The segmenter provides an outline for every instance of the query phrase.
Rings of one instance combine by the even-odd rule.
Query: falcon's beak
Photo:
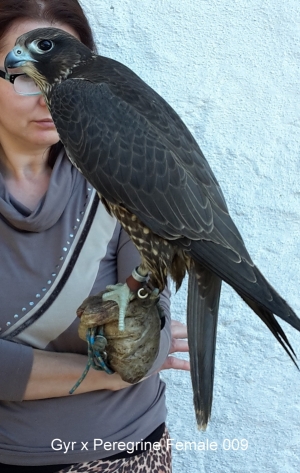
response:
[[[15,46],[7,55],[4,62],[4,66],[6,70],[9,68],[19,68],[23,66],[28,62],[38,62],[32,58],[28,52],[29,51],[24,51],[22,47],[20,46]]]

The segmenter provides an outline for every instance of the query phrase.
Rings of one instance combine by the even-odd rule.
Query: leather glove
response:
[[[115,301],[102,301],[103,291],[97,295],[88,297],[77,310],[77,314],[80,318],[79,335],[83,340],[87,340],[87,330],[96,326],[94,348],[99,352],[107,367],[120,375],[123,380],[132,384],[141,380],[147,373],[151,367],[158,353],[160,338],[161,322],[164,318],[162,310],[158,304],[159,296],[153,291],[146,298],[142,299],[137,296],[128,305],[125,317],[125,330],[120,332],[118,328],[119,308]]]

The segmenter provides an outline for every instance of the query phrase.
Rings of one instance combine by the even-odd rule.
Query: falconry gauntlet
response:
[[[118,327],[119,313],[119,309],[117,303],[112,301],[102,301],[103,291],[97,295],[88,297],[77,310],[77,314],[81,319],[78,332],[81,339],[86,340],[87,332],[89,328],[97,327],[97,333],[101,333],[99,337],[95,336],[95,343],[100,353],[108,368],[119,374],[124,381],[131,383],[135,383],[142,379],[147,373],[153,364],[159,350],[162,310],[158,303],[159,297],[153,293],[150,294],[144,299],[137,297],[129,303],[125,317],[125,331],[120,331]]]

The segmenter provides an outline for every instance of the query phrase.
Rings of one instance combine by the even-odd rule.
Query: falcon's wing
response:
[[[121,82],[99,82],[79,79],[69,79],[54,87],[51,99],[51,113],[60,136],[70,158],[79,168],[101,195],[110,202],[122,205],[135,215],[156,234],[170,240],[177,239],[179,244],[189,245],[188,240],[209,240],[229,248],[251,262],[241,237],[229,215],[222,192],[206,160],[194,139],[181,120],[171,107],[149,87],[138,78],[141,90],[140,92],[135,82],[129,90]]]

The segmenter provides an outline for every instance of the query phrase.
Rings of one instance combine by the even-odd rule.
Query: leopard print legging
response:
[[[171,446],[168,447],[167,440],[169,436],[168,430],[166,428],[160,441],[161,447],[159,450],[149,450],[137,455],[131,457],[109,461],[104,459],[100,460],[77,464],[60,470],[56,473],[151,473],[172,473],[171,460]]]

